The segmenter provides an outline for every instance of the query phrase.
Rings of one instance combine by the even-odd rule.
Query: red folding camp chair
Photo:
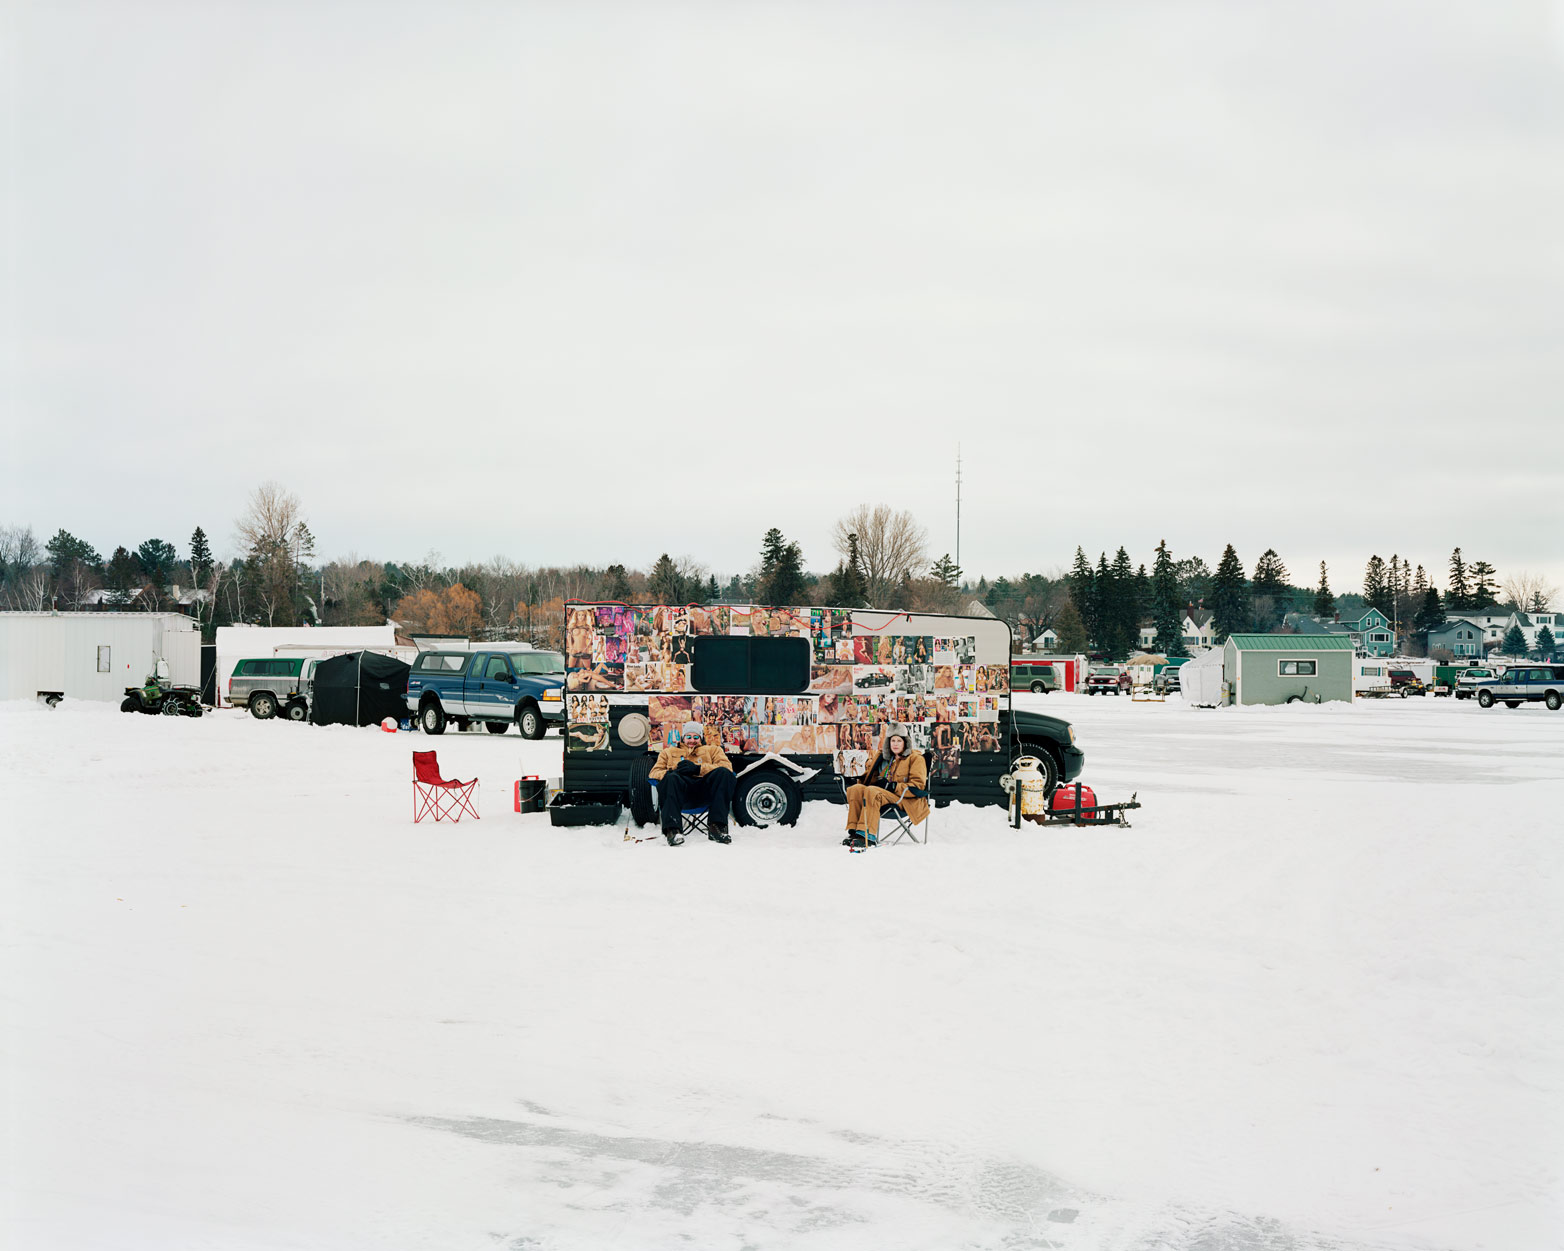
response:
[[[479,779],[466,782],[442,779],[435,751],[416,752],[412,754],[414,771],[414,823],[432,815],[437,822],[443,819],[459,821],[463,813],[480,820],[475,804]]]

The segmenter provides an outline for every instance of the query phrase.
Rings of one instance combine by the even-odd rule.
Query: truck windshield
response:
[[[563,656],[559,653],[534,651],[508,654],[517,673],[543,674],[564,673],[565,669]]]

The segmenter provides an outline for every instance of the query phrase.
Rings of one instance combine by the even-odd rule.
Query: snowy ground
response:
[[[19,1248],[1202,1248],[1552,1248],[1564,1242],[1564,906],[1564,715],[1433,700],[1222,711],[1057,695],[1016,701],[1073,720],[1100,796],[1144,801],[1131,831],[1010,831],[998,809],[936,811],[931,844],[846,853],[838,807],[810,805],[796,830],[736,831],[733,846],[623,842],[622,828],[566,830],[509,811],[512,778],[558,772],[560,741],[311,728],[226,712],[195,721],[123,715],[110,706],[0,704],[0,747],[9,763],[3,812],[1,1245]],[[481,776],[483,821],[454,827],[410,824],[409,749],[436,745],[447,774]]]

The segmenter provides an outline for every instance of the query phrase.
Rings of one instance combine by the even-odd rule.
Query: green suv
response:
[[[308,715],[308,702],[312,687],[314,670],[318,662],[315,658],[273,658],[240,660],[227,684],[227,701],[232,707],[247,707],[256,719],[269,719],[281,712],[288,720],[305,721]]]

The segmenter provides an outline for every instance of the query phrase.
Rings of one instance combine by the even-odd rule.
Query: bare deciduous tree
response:
[[[297,565],[294,551],[296,530],[303,522],[299,498],[276,483],[268,481],[252,492],[246,512],[236,520],[236,536],[256,574],[252,586],[253,595],[268,625],[278,624],[277,617],[281,615],[285,624],[294,624],[294,606],[298,591]]]
[[[1547,582],[1544,576],[1530,571],[1519,571],[1504,579],[1502,589],[1507,601],[1513,603],[1522,612],[1546,612],[1558,589]]]
[[[844,559],[849,556],[855,535],[858,556],[865,580],[868,604],[873,607],[883,607],[889,604],[897,589],[913,570],[925,570],[929,563],[926,530],[910,513],[883,505],[865,505],[859,506],[836,522],[833,534],[833,544]]]

